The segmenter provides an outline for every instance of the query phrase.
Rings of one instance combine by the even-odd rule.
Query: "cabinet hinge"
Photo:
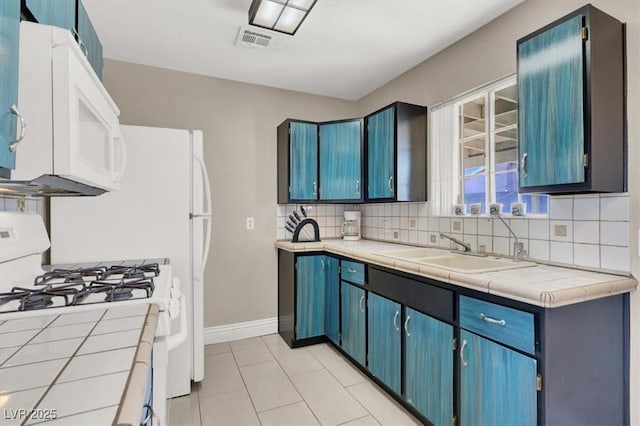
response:
[[[458,344],[457,339],[455,336],[453,339],[453,344],[452,346],[454,351],[457,350]]]
[[[582,30],[582,40],[584,41],[588,40],[588,29],[587,27],[583,27]]]
[[[541,374],[537,374],[536,377],[536,389],[537,391],[541,391],[542,389],[542,376]]]
[[[295,271],[296,270],[298,269],[298,265],[297,262],[295,262],[294,267]]]
[[[453,416],[452,421],[452,426],[456,426],[458,425],[458,421],[457,416]]]
[[[338,268],[338,272],[340,275],[341,271],[341,267],[339,264]]]
[[[290,185],[288,189],[289,190],[289,194],[291,194],[292,190],[292,188]]]
[[[587,168],[589,164],[589,158],[588,154],[584,154],[583,157],[583,164],[585,168]]]

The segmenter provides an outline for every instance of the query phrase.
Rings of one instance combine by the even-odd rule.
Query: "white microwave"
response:
[[[20,22],[20,46],[18,104],[27,126],[25,136],[16,148],[16,167],[11,176],[11,180],[14,185],[22,184],[27,190],[22,192],[37,195],[98,195],[105,192],[118,189],[126,161],[126,150],[119,128],[119,110],[90,65],[83,52],[68,30],[29,22]]]

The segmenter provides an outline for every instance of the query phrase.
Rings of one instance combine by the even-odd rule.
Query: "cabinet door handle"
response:
[[[468,343],[466,339],[464,340],[463,340],[460,352],[460,357],[462,365],[466,367],[468,364],[468,363],[464,358],[464,351]]]
[[[9,149],[11,152],[15,152],[18,144],[22,141],[25,135],[26,129],[26,124],[24,118],[21,114],[16,105],[11,105],[10,110],[15,116],[16,115],[20,124],[20,134],[17,139],[9,144]]]
[[[321,269],[324,273],[325,269],[325,261],[323,260],[321,260]]]
[[[404,323],[404,330],[407,337],[411,335],[410,334],[408,330],[408,324],[411,318],[412,317],[408,316],[407,317]]]
[[[356,273],[357,271],[356,269],[347,267],[347,272],[352,273]]]
[[[361,181],[357,180],[355,185],[356,187],[356,192],[359,196],[360,192],[360,182]]]
[[[388,180],[388,187],[392,195],[394,193],[393,182],[393,176],[390,176]]]
[[[363,304],[365,298],[364,294],[363,297],[362,295],[359,301],[359,307],[362,313],[363,312],[365,311]]]
[[[523,153],[520,163],[520,170],[523,177],[527,177],[528,176],[526,166],[526,160],[528,155],[525,151],[525,153]]]
[[[88,50],[81,38],[79,34],[79,33],[75,27],[72,28],[72,33],[76,36],[78,44],[81,49],[81,50],[85,56],[86,57],[88,58],[88,54],[89,54]]]
[[[313,195],[316,196],[317,194],[317,185],[316,181],[313,181],[312,185],[313,189]]]
[[[479,314],[479,318],[480,318],[486,322],[493,324],[497,324],[503,326],[507,325],[506,324],[506,321],[503,319],[498,320],[487,316],[483,313],[481,313]]]
[[[399,317],[400,313],[399,311],[396,311],[394,317],[393,321],[394,327],[397,330],[395,331],[400,331],[400,327],[397,321]]]

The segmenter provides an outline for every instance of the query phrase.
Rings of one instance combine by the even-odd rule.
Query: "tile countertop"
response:
[[[5,320],[0,316],[0,425],[38,424],[43,423],[48,426],[59,425],[111,425],[116,417],[124,392],[131,390],[130,373],[139,362],[140,349],[144,344],[144,332],[151,327],[155,330],[157,306],[153,304],[95,310],[85,312]],[[142,401],[137,408],[142,409]]]
[[[320,242],[306,242],[292,243],[291,241],[279,240],[274,243],[276,248],[292,252],[324,251],[424,277],[534,305],[550,308],[568,305],[618,294],[634,291],[639,283],[631,276],[587,271],[578,269],[540,264],[534,267],[470,274],[456,272],[412,262],[399,260],[374,254],[378,252],[419,247],[370,240],[346,241],[339,239],[328,239]],[[443,249],[443,254],[449,253]]]

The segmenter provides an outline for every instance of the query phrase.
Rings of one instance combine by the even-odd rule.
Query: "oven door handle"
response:
[[[170,351],[174,349],[183,343],[186,339],[188,335],[187,314],[185,295],[181,292],[179,296],[180,302],[180,317],[179,321],[180,325],[180,331],[174,335],[169,336],[166,340],[167,346],[167,350]]]

